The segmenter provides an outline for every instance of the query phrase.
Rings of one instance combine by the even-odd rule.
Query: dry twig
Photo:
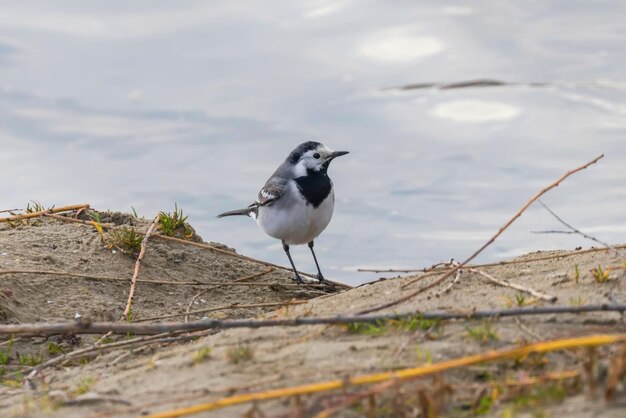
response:
[[[187,332],[212,329],[245,328],[256,328],[282,326],[293,326],[354,323],[375,323],[386,320],[399,320],[417,316],[422,319],[437,319],[441,320],[462,319],[475,319],[496,317],[553,314],[597,312],[626,312],[626,304],[614,305],[610,303],[600,305],[552,306],[528,308],[498,309],[477,311],[451,312],[444,311],[422,312],[416,312],[401,314],[393,314],[322,317],[302,317],[286,319],[248,319],[226,320],[209,319],[189,322],[149,323],[93,322],[81,321],[54,323],[39,323],[5,324],[0,325],[0,335],[40,335],[73,334],[101,334],[105,333],[147,335],[169,332]]]
[[[0,213],[5,213],[10,212],[8,213],[14,212],[20,210],[19,208],[15,209],[10,209],[0,210]]]
[[[75,205],[72,205],[55,208],[51,208],[46,210],[7,217],[3,218],[0,218],[0,223],[5,222],[9,222],[19,220],[39,217],[47,213],[57,213],[70,211],[75,210],[86,209],[91,206],[88,204],[79,204]]]
[[[601,241],[594,237],[584,233],[566,222],[553,211],[545,204],[540,200],[537,201],[554,217],[562,224],[571,231],[531,231],[534,233],[557,233],[576,234],[580,235],[585,238],[593,241],[607,248],[611,248],[611,246],[605,242]]]
[[[149,228],[145,234],[140,247],[140,252],[136,261],[130,287],[129,294],[125,309],[122,316],[121,320],[128,319],[131,309],[132,299],[134,295],[136,284],[140,269],[141,263],[145,254],[147,242],[153,231],[156,227],[159,222],[159,216],[156,216],[153,221]]]
[[[607,248],[590,248],[590,249],[559,253],[541,257],[510,260],[489,263],[477,264],[472,264],[466,265],[466,267],[479,268],[499,266],[506,265],[530,263],[579,255],[596,252],[607,251]],[[442,273],[451,268],[448,267],[439,267],[440,271],[435,271],[431,268],[413,269],[401,269],[391,268],[383,270],[369,269],[358,269],[359,272],[384,272],[407,273],[429,272],[426,274],[435,274]],[[426,276],[422,275],[402,285],[402,287],[406,287]],[[619,249],[626,249],[626,244],[613,246],[610,248]]]
[[[176,335],[176,332],[167,332],[154,335],[146,336],[99,345],[95,345],[72,351],[50,359],[36,366],[30,367],[20,370],[20,373],[30,372],[31,378],[33,377],[43,369],[75,359],[83,357],[92,353],[117,348],[134,345],[165,343],[197,338],[207,335],[210,331],[206,331],[193,334],[181,335]]]
[[[439,297],[444,294],[450,291],[455,284],[457,284],[460,280],[460,276],[462,272],[462,270],[457,270],[455,276],[454,280],[448,285],[446,287],[435,293],[434,297]]]
[[[462,268],[477,256],[500,236],[516,219],[520,217],[527,208],[544,194],[550,190],[556,187],[564,180],[568,177],[577,172],[585,169],[605,156],[601,155],[591,161],[579,167],[567,172],[554,182],[542,190],[533,197],[508,221],[482,246],[464,261],[446,273],[441,277],[433,282],[393,301],[364,310],[359,313],[364,314],[374,312],[394,306],[411,299],[415,296],[423,292],[436,286]]]
[[[211,286],[215,287],[220,286],[246,286],[251,287],[274,286],[296,288],[310,287],[317,288],[329,288],[326,285],[314,283],[302,285],[303,284],[272,282],[255,282],[251,283],[232,281],[171,281],[163,280],[137,279],[136,282],[141,283],[161,285],[186,286]],[[33,274],[59,276],[60,278],[69,277],[83,278],[89,280],[118,281],[128,282],[128,278],[124,278],[76,273],[61,271],[53,271],[24,269],[22,270],[0,270],[0,276],[4,275],[19,274]]]
[[[207,309],[189,311],[182,313],[172,314],[140,319],[134,321],[135,323],[152,321],[171,318],[205,313],[223,310],[238,309],[246,309],[260,307],[279,307],[293,305],[306,304],[308,301],[287,301],[285,302],[268,303],[246,304],[240,304],[236,303]]]
[[[518,284],[512,283],[506,280],[496,278],[485,272],[481,270],[471,268],[466,270],[479,274],[484,277],[493,283],[498,285],[515,289],[529,294],[539,299],[545,300],[552,303],[556,301],[558,297],[545,294],[530,288],[525,287]]]

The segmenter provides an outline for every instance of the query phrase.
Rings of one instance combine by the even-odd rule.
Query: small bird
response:
[[[295,266],[289,251],[290,245],[308,244],[317,268],[319,283],[325,282],[314,251],[314,241],[329,224],[334,210],[334,195],[333,184],[327,173],[330,163],[337,157],[348,154],[348,151],[333,151],[319,142],[309,141],[301,144],[293,150],[267,181],[258,194],[256,201],[246,208],[222,213],[217,218],[238,215],[245,215],[254,218],[261,229],[270,236],[280,240],[295,274],[295,281],[299,284],[303,281]]]

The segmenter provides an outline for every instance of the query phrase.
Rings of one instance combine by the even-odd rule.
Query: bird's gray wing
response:
[[[282,177],[272,176],[266,183],[263,187],[259,192],[255,204],[257,206],[265,206],[270,204],[276,201],[282,196],[287,184],[288,180]]]

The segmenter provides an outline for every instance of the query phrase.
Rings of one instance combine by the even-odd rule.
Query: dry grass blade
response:
[[[397,380],[407,380],[431,375],[453,369],[460,368],[482,363],[522,357],[534,353],[543,353],[580,347],[592,347],[611,344],[626,341],[626,334],[604,335],[603,334],[576,338],[556,340],[531,344],[521,347],[487,352],[398,371],[373,374],[339,380],[334,380],[292,387],[287,387],[246,394],[231,396],[214,401],[149,415],[146,418],[172,418],[192,415],[203,412],[255,401],[261,401],[330,391],[340,389],[348,385],[359,386]]]
[[[560,184],[565,179],[575,173],[585,169],[605,156],[601,155],[591,161],[581,166],[567,172],[554,182],[542,190],[533,197],[508,221],[483,245],[464,261],[446,273],[441,277],[433,282],[393,301],[364,310],[359,313],[364,314],[374,312],[392,307],[411,299],[417,295],[427,290],[436,286],[454,274],[477,256],[500,236],[515,220],[519,218],[526,209],[543,195]]]
[[[87,209],[91,206],[88,204],[78,204],[76,205],[72,205],[55,208],[51,208],[46,210],[38,211],[4,218],[0,218],[0,223],[39,217],[45,214],[51,214],[83,209]]]
[[[506,280],[498,279],[485,272],[481,270],[471,268],[467,270],[476,273],[484,277],[493,283],[498,284],[496,285],[512,288],[529,294],[539,299],[545,300],[552,303],[556,302],[557,298],[556,296],[552,296],[518,284],[512,283]]]
[[[222,310],[239,309],[246,309],[260,307],[279,307],[303,304],[307,304],[307,301],[287,301],[285,302],[268,303],[246,304],[240,304],[236,303],[217,307],[199,310],[189,311],[182,313],[172,314],[159,316],[137,320],[134,321],[135,323],[152,321],[178,317],[213,312]]]
[[[145,254],[147,242],[153,231],[156,227],[159,221],[158,215],[154,220],[145,234],[143,239],[141,243],[141,249],[135,264],[133,276],[132,276],[128,299],[126,305],[123,315],[121,319],[129,319],[130,310],[131,310],[132,299],[134,295],[136,284],[140,269],[141,263]]]

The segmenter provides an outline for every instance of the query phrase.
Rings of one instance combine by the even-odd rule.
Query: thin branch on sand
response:
[[[540,200],[537,201],[555,218],[562,224],[571,231],[531,231],[534,233],[551,233],[572,234],[576,234],[580,235],[585,238],[595,242],[607,248],[611,248],[611,246],[605,242],[601,241],[594,237],[584,233],[578,229],[566,222],[545,204]]]
[[[398,320],[416,317],[423,319],[451,320],[456,319],[476,319],[496,317],[596,312],[626,312],[626,304],[604,304],[600,305],[554,306],[528,308],[498,309],[478,311],[473,310],[452,312],[448,311],[416,312],[402,314],[362,315],[326,317],[300,317],[288,319],[248,319],[226,320],[209,319],[187,322],[150,323],[98,322],[80,321],[56,323],[44,323],[0,324],[0,335],[16,335],[23,336],[69,334],[103,334],[109,332],[116,334],[123,334],[150,335],[171,332],[187,332],[214,329],[247,328],[255,329],[264,327],[317,325],[332,324],[363,323],[374,323],[387,320]]]
[[[505,265],[529,263],[562,258],[595,252],[606,251],[608,248],[590,248],[590,249],[567,252],[560,252],[560,253],[547,256],[509,260],[489,263],[477,264],[472,264],[466,265],[466,267],[477,268],[491,267]],[[359,272],[382,272],[405,273],[434,272],[432,268],[411,269],[389,268],[384,270],[372,269],[358,269]],[[402,285],[402,287],[406,287],[425,276],[422,275]],[[620,245],[612,246],[613,249],[626,249],[626,244]],[[450,268],[446,267],[438,267],[437,273],[441,273]]]
[[[38,365],[21,370],[22,373],[29,372],[33,376],[42,370],[49,367],[69,361],[74,359],[83,357],[94,352],[100,352],[106,350],[134,345],[133,346],[145,344],[164,343],[173,342],[182,340],[198,338],[207,334],[206,330],[205,332],[201,333],[182,335],[176,335],[175,333],[169,332],[146,336],[99,345],[94,344],[88,347],[72,351],[50,359],[47,361]]]
[[[306,304],[308,301],[300,301],[290,300],[292,301],[266,303],[248,304],[240,304],[236,303],[217,307],[174,314],[165,315],[139,319],[132,321],[135,323],[153,321],[184,316],[207,313],[222,310],[241,309],[245,309],[261,307],[278,307],[294,305]]]
[[[0,210],[0,213],[5,213],[10,212],[8,213],[14,212],[20,210],[19,208],[15,209],[10,209]]]
[[[508,221],[484,244],[469,257],[464,261],[446,273],[441,277],[431,283],[416,290],[393,301],[364,310],[358,313],[363,314],[374,312],[392,307],[411,299],[417,295],[438,285],[446,279],[462,268],[477,256],[500,236],[515,220],[519,218],[526,209],[543,195],[560,184],[565,179],[575,173],[585,169],[605,156],[601,155],[591,161],[585,164],[567,172],[554,182],[542,190],[533,197]]]
[[[210,290],[216,287],[210,287],[203,290],[194,295],[190,301],[186,309],[186,313],[184,318],[184,322],[188,322],[188,316],[195,300]],[[271,273],[275,268],[271,267],[269,269],[261,272],[239,278],[233,281],[235,283],[240,283]]]
[[[496,278],[485,272],[481,270],[471,268],[467,270],[480,275],[484,277],[493,283],[498,284],[496,285],[512,288],[529,294],[535,297],[552,303],[556,302],[557,298],[556,296],[552,296],[518,284],[512,283],[507,280],[501,279]]]
[[[76,205],[72,205],[55,208],[45,209],[47,210],[29,213],[2,218],[0,218],[0,223],[20,220],[39,217],[45,215],[46,213],[51,214],[89,208],[91,206],[88,204],[78,204]]]
[[[217,287],[222,286],[226,287],[235,286],[253,287],[274,286],[290,288],[316,288],[327,289],[328,285],[314,283],[310,284],[304,284],[273,282],[251,282],[253,283],[230,281],[202,281],[198,280],[190,281],[173,281],[145,279],[137,279],[136,283],[142,283],[160,285],[183,286],[210,286]],[[29,270],[0,270],[0,276],[4,275],[19,274],[29,274],[50,275],[55,276],[61,279],[68,277],[84,278],[88,280],[114,281],[127,283],[128,279],[124,278],[84,274],[61,271]]]
[[[146,233],[141,243],[140,252],[136,261],[130,287],[129,294],[125,309],[122,316],[121,320],[128,319],[131,309],[132,299],[134,295],[136,284],[140,269],[141,263],[145,254],[147,242],[153,231],[156,227],[159,222],[159,216],[156,216],[153,221]]]
[[[457,270],[455,276],[454,280],[447,285],[446,287],[435,293],[434,297],[439,297],[444,294],[450,291],[460,280],[460,276],[463,270]]]

